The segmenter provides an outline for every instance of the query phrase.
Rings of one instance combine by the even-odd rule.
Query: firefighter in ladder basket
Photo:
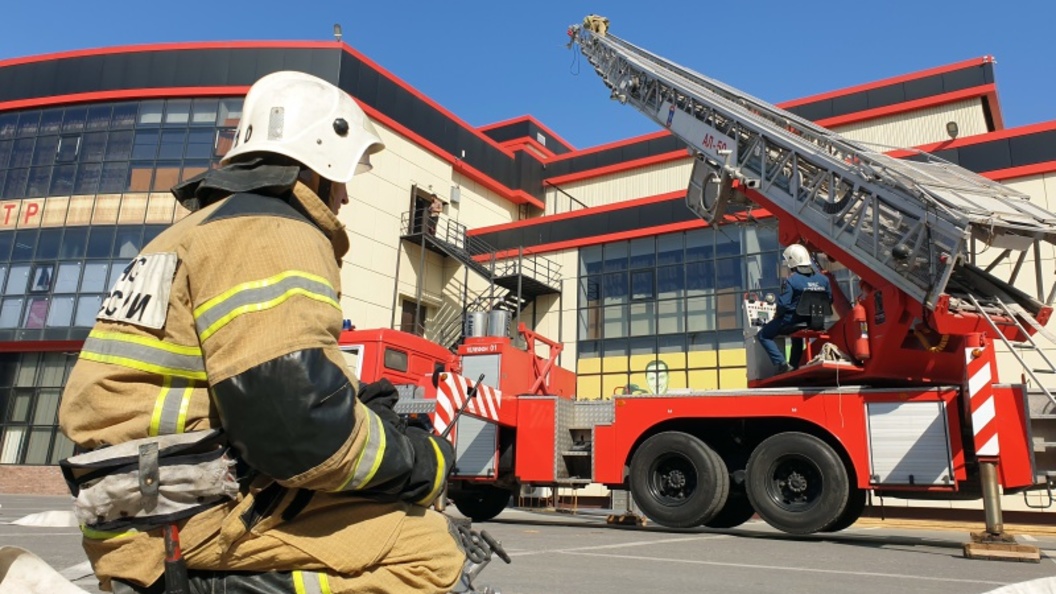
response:
[[[349,95],[322,79],[298,72],[277,72],[258,80],[248,92],[235,143],[221,167],[178,185],[172,192],[192,212],[153,240],[127,268],[105,301],[64,393],[59,417],[63,432],[85,452],[62,462],[64,474],[76,497],[75,510],[84,534],[83,544],[102,588],[123,594],[165,591],[166,532],[176,528],[191,592],[287,593],[302,592],[449,592],[459,580],[466,556],[447,518],[427,507],[441,491],[453,456],[448,442],[421,429],[400,425],[389,398],[365,398],[344,363],[336,342],[342,326],[339,266],[350,242],[335,213],[348,201],[346,182],[370,168],[369,157],[384,146],[362,110]]]

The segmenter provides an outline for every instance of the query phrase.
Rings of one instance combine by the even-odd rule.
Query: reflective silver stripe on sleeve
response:
[[[204,341],[229,322],[243,314],[267,310],[277,306],[295,296],[301,296],[328,304],[340,310],[336,292],[329,282],[321,276],[299,271],[287,271],[268,278],[241,284],[207,301],[195,309],[194,313],[196,326],[201,341]]]
[[[192,381],[183,378],[167,376],[164,381],[163,387],[157,399],[148,434],[152,436],[184,433],[187,413],[195,385]]]
[[[327,574],[319,572],[295,570],[292,574],[294,585],[295,594],[332,594]]]
[[[114,332],[92,331],[85,342],[79,358],[98,362],[118,365],[156,374],[196,380],[206,380],[206,373],[201,351],[197,346],[186,346],[170,343],[151,337]]]
[[[380,417],[364,406],[358,407],[357,411],[362,410],[365,414],[365,425],[364,429],[367,433],[365,443],[354,463],[352,473],[337,490],[338,491],[362,489],[370,483],[380,466],[385,453],[386,441],[386,434]]]

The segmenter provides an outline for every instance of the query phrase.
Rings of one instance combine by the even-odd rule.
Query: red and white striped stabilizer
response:
[[[1000,454],[999,433],[999,423],[997,417],[993,385],[996,378],[993,357],[987,355],[985,347],[970,347],[965,349],[967,386],[976,455],[980,457],[996,457]],[[975,356],[976,351],[982,351],[982,356]]]
[[[434,427],[437,432],[443,432],[452,421],[456,413],[466,401],[468,392],[473,382],[469,379],[463,376],[447,372],[438,386],[436,411],[434,421]],[[498,422],[501,408],[502,392],[490,386],[481,384],[477,389],[477,395],[469,403],[464,413],[487,420]]]

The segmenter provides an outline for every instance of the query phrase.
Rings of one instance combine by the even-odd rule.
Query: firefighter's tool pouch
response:
[[[236,460],[231,456],[222,432],[214,430],[144,438],[74,456],[60,462],[64,477],[75,499],[74,512],[78,522],[98,530],[117,531],[131,529],[151,529],[182,520],[210,507],[236,497],[239,489],[235,471]]]

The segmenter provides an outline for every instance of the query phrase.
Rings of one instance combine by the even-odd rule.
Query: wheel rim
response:
[[[677,506],[685,503],[696,490],[698,483],[698,475],[696,467],[689,459],[679,453],[668,453],[656,459],[651,466],[650,470],[649,491],[653,499],[666,506]]]
[[[786,511],[801,512],[812,508],[822,496],[824,489],[824,480],[820,468],[810,459],[799,455],[787,455],[779,458],[772,464],[767,483],[767,495],[777,505]]]

